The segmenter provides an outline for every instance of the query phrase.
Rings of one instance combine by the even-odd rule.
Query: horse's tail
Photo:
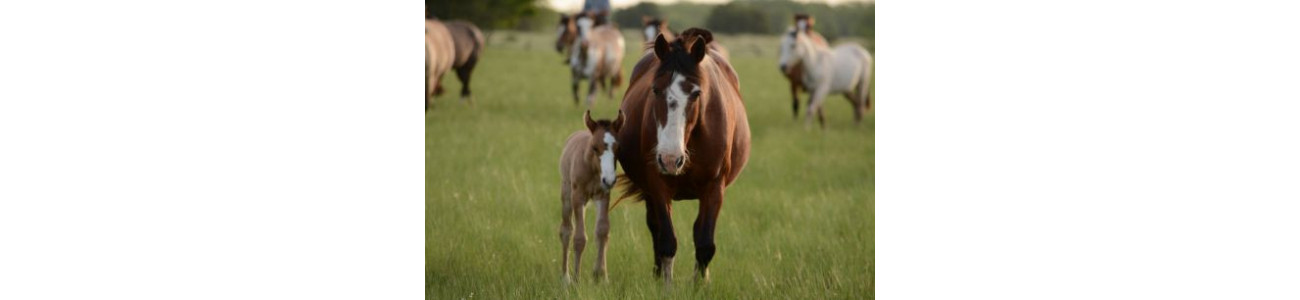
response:
[[[609,210],[612,210],[625,199],[630,198],[634,198],[634,201],[644,201],[644,195],[642,190],[634,184],[631,181],[625,174],[619,174],[616,178],[615,188],[621,191],[621,195],[611,203]]]

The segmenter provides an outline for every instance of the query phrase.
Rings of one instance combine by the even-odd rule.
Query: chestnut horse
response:
[[[622,114],[614,121],[605,120],[593,121],[588,110],[584,118],[586,129],[575,132],[568,138],[560,159],[562,214],[562,222],[559,230],[559,234],[563,249],[561,262],[562,280],[567,283],[577,279],[581,258],[587,239],[585,223],[585,208],[589,199],[597,203],[596,236],[598,244],[594,273],[596,279],[606,279],[606,257],[609,229],[608,213],[609,203],[609,190],[616,183],[614,151],[617,147],[616,138],[623,122]],[[573,247],[572,277],[570,277],[569,260],[569,248],[571,239]],[[572,223],[576,223],[577,230],[575,236]]]
[[[715,253],[714,233],[725,190],[741,173],[749,157],[750,133],[746,112],[739,89],[738,77],[728,61],[707,45],[712,39],[711,33],[702,29],[692,28],[685,31],[676,40],[669,42],[660,34],[653,44],[653,51],[646,51],[633,70],[629,87],[624,97],[621,108],[626,120],[617,139],[621,145],[615,155],[624,169],[626,179],[617,183],[624,192],[620,199],[631,198],[646,202],[647,212],[646,221],[653,239],[656,274],[668,284],[672,279],[672,268],[677,246],[671,215],[672,200],[699,199],[700,207],[694,226],[694,245],[696,249],[696,279],[708,281],[708,266]]]
[[[443,91],[440,82],[442,76],[453,66],[455,51],[451,34],[443,22],[436,20],[426,20],[426,111],[428,110],[432,95],[440,95]]]
[[[478,27],[473,24],[466,21],[458,20],[443,23],[445,24],[452,38],[454,49],[454,57],[452,68],[456,71],[458,79],[462,82],[461,96],[461,100],[470,102],[472,105],[472,96],[470,86],[470,77],[482,53],[484,47],[485,41],[484,35]]]
[[[782,67],[782,73],[790,82],[790,87],[792,98],[792,106],[793,116],[797,121],[800,102],[798,97],[800,88],[807,91],[806,85],[804,84],[802,64],[795,63],[787,67]],[[795,28],[806,33],[813,44],[819,45],[825,47],[829,47],[828,43],[823,36],[812,29],[816,19],[806,14],[796,14],[794,18],[795,22]]]

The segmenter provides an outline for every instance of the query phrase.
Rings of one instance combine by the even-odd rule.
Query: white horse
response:
[[[578,14],[575,21],[577,36],[572,43],[569,59],[569,65],[572,71],[572,88],[575,105],[578,101],[578,87],[581,79],[589,79],[589,91],[587,97],[588,107],[594,105],[597,86],[604,86],[610,97],[614,98],[614,91],[621,83],[621,69],[625,46],[624,38],[618,29],[608,24],[596,26],[592,14],[588,13]],[[609,81],[609,86],[605,86],[607,77]]]
[[[832,48],[814,43],[806,31],[790,27],[783,36],[779,64],[782,71],[788,73],[787,67],[797,66],[802,68],[803,83],[811,95],[805,115],[805,127],[811,127],[812,114],[816,112],[820,126],[824,127],[824,119],[822,108],[825,98],[832,93],[843,93],[854,107],[855,123],[860,124],[864,114],[870,106],[869,88],[871,83],[873,58],[865,49],[856,44],[842,44]]]

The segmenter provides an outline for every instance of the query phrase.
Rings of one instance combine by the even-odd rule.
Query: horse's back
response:
[[[591,136],[590,132],[585,130],[580,130],[571,134],[566,140],[566,144],[562,151],[560,159],[560,170],[562,178],[565,182],[569,182],[573,179],[574,173],[574,164],[582,161],[580,156],[585,145],[589,144]]]
[[[455,51],[450,32],[443,22],[432,20],[426,20],[426,41],[429,45],[428,49],[430,52],[429,62],[431,71],[439,76],[451,68],[454,59]]]
[[[464,21],[457,20],[444,23],[448,30],[452,38],[455,53],[454,58],[454,66],[458,67],[462,66],[472,58],[480,54],[485,41],[482,32],[474,24]]]

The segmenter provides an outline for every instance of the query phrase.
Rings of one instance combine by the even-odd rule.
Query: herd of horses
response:
[[[693,227],[697,280],[708,282],[708,267],[716,251],[715,230],[726,190],[743,171],[750,153],[750,128],[739,84],[739,77],[729,61],[727,50],[705,29],[691,28],[676,34],[663,19],[643,18],[645,43],[627,82],[616,120],[592,120],[589,110],[583,118],[586,128],[570,134],[560,157],[562,220],[559,232],[562,247],[561,278],[566,283],[576,281],[586,244],[585,207],[595,201],[597,251],[594,278],[607,281],[606,254],[609,230],[608,212],[611,206],[611,190],[621,189],[621,196],[616,200],[632,199],[646,204],[646,223],[653,241],[654,274],[668,285],[672,280],[677,241],[671,214],[673,201],[698,199],[700,208]],[[871,56],[860,46],[848,43],[831,48],[823,37],[813,30],[814,18],[800,14],[782,37],[779,70],[790,80],[795,119],[799,118],[799,89],[810,93],[804,125],[810,127],[813,113],[824,127],[823,102],[830,93],[843,93],[853,105],[857,123],[870,106]],[[602,13],[583,12],[573,15],[562,15],[558,26],[555,48],[571,71],[574,104],[579,104],[578,86],[581,80],[588,80],[587,105],[594,105],[598,85],[612,98],[622,81],[623,35]],[[482,33],[469,22],[426,20],[426,68],[427,72],[426,111],[431,97],[441,93],[440,76],[454,68],[463,85],[461,97],[472,104],[468,80],[483,48]],[[615,173],[620,164],[624,170],[622,176]]]

